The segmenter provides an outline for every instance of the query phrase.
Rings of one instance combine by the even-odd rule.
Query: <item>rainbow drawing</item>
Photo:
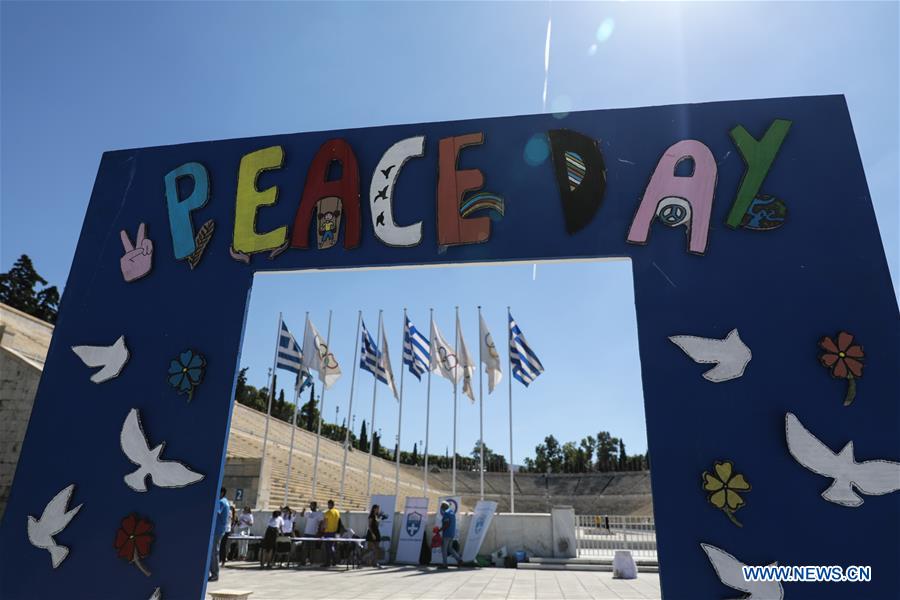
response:
[[[486,209],[493,210],[502,216],[504,213],[504,199],[490,192],[484,191],[474,194],[463,201],[460,208],[460,216],[466,217],[475,212]]]
[[[570,191],[574,191],[581,183],[585,175],[586,169],[583,158],[578,153],[567,151],[565,154],[565,158]]]

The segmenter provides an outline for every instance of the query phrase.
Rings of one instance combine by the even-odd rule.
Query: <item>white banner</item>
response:
[[[407,497],[399,534],[399,538],[395,562],[409,564],[419,564],[422,542],[427,524],[427,518],[428,498]]]
[[[381,535],[381,547],[384,553],[383,556],[385,561],[389,560],[390,552],[392,541],[394,519],[396,506],[396,497],[393,495],[372,495],[371,500],[369,505],[370,509],[375,504],[379,505],[382,514],[384,518],[379,522],[379,531]]]
[[[486,501],[482,500],[477,503],[473,513],[470,518],[470,523],[464,547],[463,546],[462,557],[464,562],[469,562],[474,560],[483,542],[497,508],[497,501]]]
[[[450,511],[457,514],[461,501],[461,496],[445,496],[438,499],[438,511],[435,515],[432,526],[432,531],[435,526],[440,530],[442,524],[442,520],[440,512],[440,505],[445,501],[450,504]],[[442,554],[440,546],[436,547],[432,546],[431,565],[442,563]],[[448,564],[456,564],[456,560],[452,557],[448,557]],[[457,516],[457,538],[459,530],[459,521]]]

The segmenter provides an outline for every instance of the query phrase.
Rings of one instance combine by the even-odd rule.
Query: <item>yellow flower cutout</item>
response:
[[[703,474],[703,489],[710,493],[707,500],[715,507],[723,511],[735,525],[742,527],[741,523],[736,520],[733,513],[746,504],[738,492],[750,491],[751,487],[742,474],[734,473],[732,461],[714,462],[714,474],[706,471]]]

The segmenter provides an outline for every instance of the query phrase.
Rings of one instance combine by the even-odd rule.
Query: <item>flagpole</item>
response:
[[[395,461],[396,461],[395,478],[395,502],[399,497],[400,458],[401,450],[402,414],[403,402],[404,374],[403,354],[405,351],[405,346],[402,342],[401,355],[401,374],[400,389],[398,423],[397,443]],[[406,329],[407,312],[405,307],[403,310],[403,332],[405,335]]]
[[[356,367],[358,356],[361,321],[361,309],[358,312],[358,321],[355,339],[353,366],[351,377],[351,386],[347,418],[349,419],[352,414]],[[346,467],[347,463],[350,434],[350,427],[348,426],[345,431],[345,435],[340,487],[340,500],[341,506],[343,506],[344,496]]]
[[[513,462],[513,437],[512,414],[512,385],[513,373],[512,369],[511,336],[511,331],[509,328],[509,324],[511,317],[510,307],[508,306],[508,320],[507,329],[510,331],[508,335],[510,343],[508,350],[508,365],[509,369],[508,373],[509,405],[509,444],[510,448],[509,465],[510,491],[510,512],[515,514],[515,502]]]
[[[424,496],[428,497],[428,458],[429,438],[430,400],[431,382],[432,374],[431,365],[434,358],[431,352],[434,343],[432,338],[430,345],[429,352],[430,356],[428,374],[426,402],[426,421],[425,444],[424,475]],[[430,337],[433,338],[433,313],[433,309],[429,308],[430,326]]]
[[[274,394],[275,372],[277,367],[278,349],[279,349],[282,321],[282,313],[279,311],[276,339],[275,352],[273,360],[273,366],[271,372],[269,398],[264,430],[262,453],[260,461],[259,481],[260,487],[264,479],[264,468],[271,411]],[[263,509],[268,507],[259,507]]]
[[[294,402],[295,406],[293,417],[291,432],[290,448],[284,492],[284,499],[283,504],[287,506],[289,484],[291,476],[292,459],[293,455],[295,433],[299,402],[299,391],[300,375],[298,374],[295,384]]]
[[[479,342],[479,418],[480,456],[480,499],[484,501],[484,452],[483,429],[483,387],[482,382],[483,378],[482,357],[482,348],[484,341],[480,338],[482,337],[481,328],[481,307],[479,304],[478,309],[478,314],[479,332],[478,336]]]
[[[459,326],[459,317],[458,306],[455,307],[456,315],[456,330],[454,350],[456,364],[453,374],[454,378],[453,383],[454,388],[453,403],[453,448],[452,471],[452,494],[456,496],[456,477],[457,473],[456,469],[457,465],[456,457],[457,451],[457,411],[458,385],[457,378],[459,371],[459,339],[460,335]]]
[[[322,378],[323,382],[322,390],[319,401],[319,414],[317,430],[314,468],[311,495],[311,500],[316,500],[317,478],[321,432],[322,415],[324,414],[324,405],[325,395],[327,388],[327,373],[330,350],[330,336],[332,317],[332,311],[329,309],[329,315],[326,339],[326,350],[323,362]]]
[[[373,385],[372,408],[370,426],[367,484],[366,498],[370,496],[371,489],[372,463],[374,444],[374,436],[376,431],[374,426],[375,418],[375,412],[378,383],[377,372],[379,368],[379,362],[376,357],[376,364],[373,373]],[[381,334],[382,324],[382,317],[383,311],[379,309],[378,329],[379,347],[383,347],[383,342]]]

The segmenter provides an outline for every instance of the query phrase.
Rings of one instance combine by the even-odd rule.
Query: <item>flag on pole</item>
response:
[[[463,393],[467,395],[473,404],[475,399],[472,383],[472,379],[475,369],[475,364],[468,350],[463,337],[458,315],[457,313],[456,328],[459,344],[458,349],[459,367],[463,381]]]
[[[431,328],[431,333],[430,354],[432,358],[431,363],[431,371],[451,381],[455,384],[459,382],[461,371],[457,357],[453,346],[447,343],[432,319]]]
[[[384,350],[379,350],[374,340],[367,330],[363,321],[361,327],[360,368],[371,373],[381,382],[388,385],[395,397],[399,399],[399,394],[394,383],[389,356],[386,355],[387,345],[382,324],[382,337]]]
[[[405,319],[403,339],[403,364],[408,366],[409,372],[415,376],[420,381],[423,374],[427,372],[430,368],[430,342],[415,327],[408,318]]]
[[[480,351],[481,361],[484,365],[486,376],[487,374],[489,393],[491,393],[502,378],[501,362],[499,353],[496,348],[483,316],[480,316]]]
[[[312,377],[308,370],[302,363],[302,352],[294,337],[289,330],[284,321],[281,321],[280,328],[279,341],[276,356],[276,368],[284,369],[297,375],[297,391],[300,392],[312,383]]]
[[[509,318],[509,326],[510,360],[512,367],[512,376],[527,387],[532,382],[544,371],[544,367],[529,346],[524,336],[510,313]]]
[[[399,401],[399,393],[395,384],[390,361],[388,345],[383,323],[382,322],[381,333],[382,346],[378,364],[378,369],[379,373],[378,378],[390,388],[395,398]]]
[[[307,319],[301,357],[302,364],[309,369],[317,371],[319,379],[323,382],[326,390],[330,388],[339,378],[341,374],[340,366],[334,356],[330,351],[326,342],[320,335],[311,320]],[[325,370],[327,365],[327,375]]]

